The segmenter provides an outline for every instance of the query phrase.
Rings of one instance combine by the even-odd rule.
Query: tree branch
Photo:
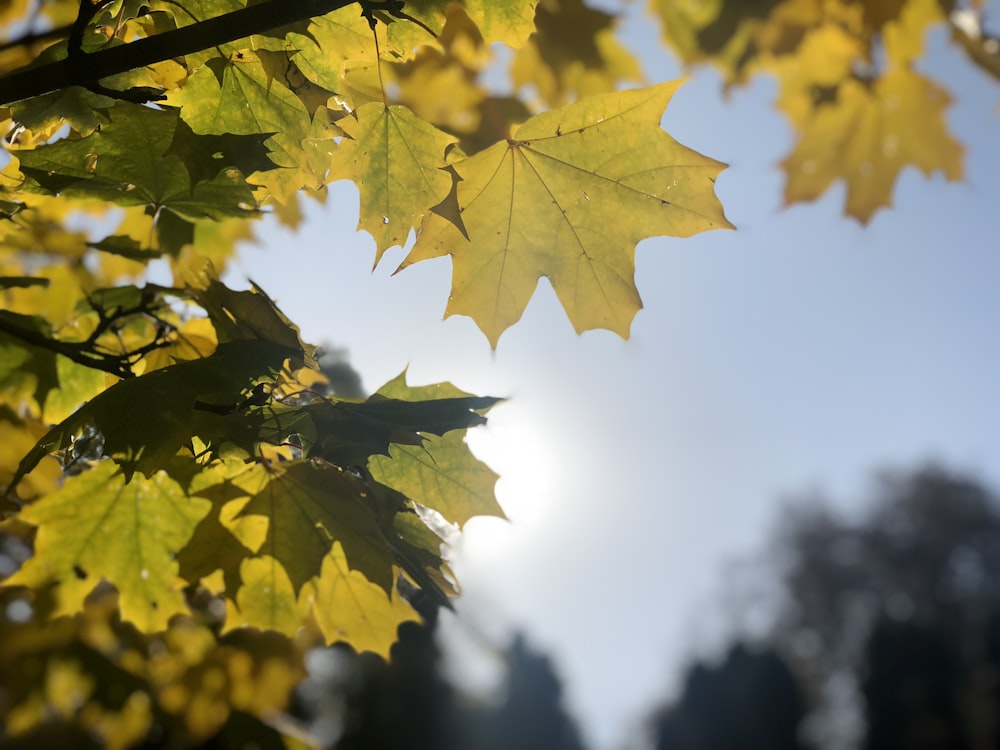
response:
[[[141,306],[133,309],[115,310],[109,315],[96,308],[100,321],[98,326],[86,341],[74,342],[63,341],[48,336],[31,326],[33,318],[6,311],[0,311],[0,332],[31,346],[61,355],[78,364],[114,375],[123,379],[133,377],[132,365],[148,353],[169,343],[163,336],[169,327],[153,315],[158,324],[157,335],[149,342],[133,350],[120,354],[103,353],[97,349],[97,339],[112,328],[116,322],[131,315],[142,314],[148,315],[150,311]],[[27,324],[21,325],[22,319]]]
[[[213,47],[332,12],[362,0],[266,0],[257,4],[181,28],[135,41],[68,58],[44,65],[18,70],[0,78],[0,105],[5,105],[75,85],[90,87],[104,78]],[[384,2],[369,0],[364,6],[393,6],[392,0]]]

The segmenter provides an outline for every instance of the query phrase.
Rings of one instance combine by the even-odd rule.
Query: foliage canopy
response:
[[[300,0],[98,0],[15,0],[0,6],[0,114],[7,134],[0,178],[0,471],[4,544],[26,560],[4,580],[5,630],[0,663],[33,675],[0,700],[11,733],[33,732],[53,707],[66,728],[124,748],[158,726],[196,742],[221,732],[236,736],[285,702],[302,669],[297,656],[312,643],[341,641],[385,655],[401,622],[418,618],[421,597],[443,607],[458,589],[442,555],[442,537],[477,515],[503,516],[492,493],[496,476],[473,457],[462,438],[498,400],[466,394],[449,384],[413,387],[401,375],[364,401],[332,394],[311,347],[261,289],[234,291],[219,280],[236,242],[251,237],[250,221],[268,213],[295,226],[302,197],[323,198],[326,184],[351,179],[360,192],[359,227],[374,238],[377,264],[390,247],[408,245],[402,266],[450,255],[454,279],[446,313],[471,316],[493,346],[526,308],[540,277],[548,277],[576,330],[605,328],[626,337],[641,302],[633,279],[636,244],[653,234],[683,237],[729,224],[713,188],[724,165],[677,142],[659,126],[677,81],[617,92],[620,83],[645,83],[638,63],[617,37],[617,17],[576,0]],[[847,212],[864,223],[889,200],[896,175],[906,166],[960,178],[962,150],[945,128],[946,91],[916,70],[927,29],[946,20],[974,63],[997,75],[997,45],[978,24],[978,6],[931,0],[775,0],[692,3],[651,0],[666,41],[688,65],[713,63],[732,86],[764,73],[779,79],[779,102],[800,137],[785,163],[788,202],[814,199],[839,179],[848,183]],[[491,83],[500,44],[512,48],[509,95]],[[173,278],[169,285],[142,283],[146,266],[164,260]],[[68,684],[80,699],[61,703]]]

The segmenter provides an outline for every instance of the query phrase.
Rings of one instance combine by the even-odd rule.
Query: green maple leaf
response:
[[[658,127],[660,118],[679,81],[642,89],[601,95],[532,118],[514,130],[510,139],[453,165],[459,176],[458,202],[468,238],[452,223],[431,213],[424,219],[416,244],[402,265],[451,254],[453,263],[452,293],[445,313],[470,315],[495,346],[502,332],[520,318],[541,276],[548,277],[577,332],[605,327],[627,338],[632,319],[642,305],[634,281],[634,250],[640,239],[655,235],[688,236],[709,229],[731,227],[713,191],[715,178],[725,165],[683,146]]]
[[[181,108],[181,116],[196,134],[219,135],[225,134],[248,136],[270,135],[266,142],[271,152],[270,157],[278,168],[256,172],[252,178],[255,183],[265,184],[278,199],[285,203],[289,202],[296,191],[303,187],[319,188],[321,179],[312,170],[308,153],[303,149],[303,143],[311,134],[311,116],[300,99],[287,87],[270,76],[259,56],[251,50],[239,50],[227,58],[213,58],[191,75],[183,87],[170,93],[167,100],[170,104]]]
[[[62,488],[21,510],[20,520],[39,527],[35,543],[35,554],[6,583],[37,588],[53,582],[57,584],[58,614],[68,614],[81,610],[84,599],[102,578],[112,582],[119,591],[122,616],[146,632],[163,630],[172,615],[186,611],[174,555],[187,544],[197,524],[208,513],[211,504],[206,500],[191,497],[163,471],[147,479],[135,476],[129,483],[113,463],[108,460],[79,476],[68,479]]]
[[[341,543],[352,569],[361,571],[367,579],[389,591],[393,582],[393,554],[386,542],[368,498],[369,487],[362,480],[339,468],[309,461],[278,467],[255,466],[233,481],[252,497],[235,518],[263,515],[268,521],[266,538],[257,552],[271,557],[283,567],[296,590],[319,573],[324,557],[329,554],[335,540]]]
[[[102,124],[101,119],[94,111],[107,111],[115,104],[114,100],[104,96],[92,93],[86,89],[74,86],[17,103],[11,107],[11,117],[18,125],[36,134],[54,133],[64,123],[69,123],[72,128],[82,135],[89,135]]]
[[[400,106],[387,107],[380,103],[369,103],[358,108],[353,114],[338,121],[338,125],[348,137],[334,152],[330,179],[352,179],[358,186],[361,202],[359,228],[368,231],[376,240],[376,265],[385,249],[405,242],[410,231],[431,208],[441,202],[451,191],[452,178],[445,170],[445,149],[457,140],[417,117],[407,108]]]
[[[242,581],[240,571],[242,563],[260,547],[266,534],[267,520],[259,516],[237,517],[250,499],[243,490],[226,481],[211,481],[211,469],[199,475],[189,488],[189,493],[211,502],[211,510],[196,527],[189,543],[177,555],[180,575],[189,582],[194,583],[205,580],[218,570],[222,572],[225,592],[237,592]],[[209,486],[201,486],[207,482]]]
[[[410,401],[382,398],[377,394],[364,403],[341,402],[332,404],[320,403],[308,407],[316,432],[316,447],[312,452],[340,465],[363,465],[369,456],[388,453],[390,444],[420,445],[426,438],[426,434],[442,435],[453,430],[459,430],[485,423],[485,419],[475,410],[487,409],[498,401],[491,397],[472,397]]]
[[[165,208],[189,220],[205,218],[247,217],[256,207],[256,202],[239,169],[222,159],[206,165],[195,164],[193,169],[197,175],[212,174],[212,179],[193,182],[186,162],[172,151],[178,123],[176,111],[156,110],[136,105],[121,103],[108,111],[101,128],[86,138],[60,141],[17,153],[22,172],[45,192],[100,199],[122,206],[146,205],[153,212]],[[230,144],[229,153],[240,152]],[[196,153],[190,147],[184,156]]]
[[[374,455],[369,459],[368,466],[373,478],[419,503],[440,513],[445,520],[461,526],[472,517],[486,515],[503,518],[504,514],[495,497],[494,490],[498,475],[473,455],[464,439],[464,430],[454,430],[437,437],[427,436],[417,445],[395,444],[390,447],[388,456]],[[470,396],[448,383],[417,387],[407,386],[404,372],[379,390],[379,395],[400,399],[462,399]]]
[[[203,409],[200,404],[236,405],[242,400],[244,391],[256,379],[280,369],[286,358],[296,356],[296,350],[268,342],[243,340],[220,344],[215,353],[209,357],[164,367],[139,377],[121,381],[97,396],[65,420],[51,429],[23,459],[12,482],[12,487],[50,451],[70,449],[75,438],[88,429],[96,430],[103,440],[103,450],[129,473],[137,470],[150,475],[169,463],[179,450],[190,445],[192,437],[213,430],[214,425],[226,417]]]

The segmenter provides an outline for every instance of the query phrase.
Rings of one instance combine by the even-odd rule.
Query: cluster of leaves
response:
[[[635,245],[649,234],[687,235],[728,224],[712,186],[723,165],[678,144],[658,126],[676,83],[613,94],[619,81],[638,78],[638,68],[613,36],[614,18],[570,0],[483,2],[243,2],[239,0],[30,0],[0,9],[0,24],[15,34],[0,50],[0,112],[7,134],[0,178],[0,516],[3,672],[24,676],[0,697],[6,731],[30,741],[127,747],[141,741],[183,746],[208,740],[295,744],[260,723],[285,707],[300,677],[304,649],[338,641],[385,656],[400,624],[447,604],[458,588],[442,554],[443,539],[475,515],[503,516],[492,492],[497,476],[472,456],[463,437],[498,399],[471,396],[448,384],[411,388],[402,374],[364,401],[333,396],[316,361],[316,352],[261,290],[233,291],[218,279],[237,241],[251,237],[248,220],[270,213],[294,226],[303,194],[318,197],[333,180],[354,180],[361,195],[360,227],[373,236],[377,255],[416,236],[404,264],[451,255],[455,284],[448,311],[472,316],[492,343],[520,317],[541,275],[550,278],[577,330],[604,326],[625,336],[640,303],[633,279]],[[517,87],[538,91],[538,102],[491,94],[485,84],[496,41],[517,49],[511,69]],[[167,264],[171,286],[140,283],[152,260]]]
[[[24,72],[0,82],[0,101],[32,95],[10,105],[12,159],[1,175],[10,213],[36,211],[48,197],[102,201],[122,208],[120,225],[96,244],[104,252],[137,259],[204,246],[203,226],[269,209],[293,218],[297,192],[314,193],[336,179],[356,182],[361,198],[360,228],[374,236],[377,260],[417,231],[404,267],[428,258],[452,256],[454,277],[447,313],[471,315],[494,345],[503,331],[518,320],[542,275],[551,281],[577,330],[604,327],[625,336],[641,303],[633,281],[635,243],[655,233],[681,236],[728,225],[712,187],[723,165],[680,145],[657,127],[676,83],[611,94],[618,81],[638,78],[637,66],[613,37],[613,16],[584,7],[579,0],[549,0],[535,11],[535,1],[362,3],[330,2],[338,9],[274,29],[246,25],[247,36],[233,40],[230,27],[181,59],[169,41],[229,12],[232,28],[242,26],[242,2],[153,1],[100,4],[74,49],[72,36],[51,46]],[[535,116],[521,98],[490,95],[484,81],[495,41],[520,49],[511,65],[516,85],[540,92],[539,106],[562,106]],[[139,69],[116,71],[121,51],[162,40],[162,58]],[[157,109],[113,98],[157,98]],[[69,137],[49,142],[67,126]],[[82,85],[47,90],[72,81]]]
[[[678,143],[659,126],[677,82],[618,92],[618,84],[643,82],[638,64],[616,37],[617,18],[577,0],[260,0],[18,0],[0,6],[0,119],[7,134],[0,176],[0,458],[5,569],[2,666],[26,675],[20,689],[0,696],[14,732],[32,731],[52,715],[110,746],[128,746],[157,728],[199,741],[223,731],[235,736],[286,701],[300,669],[289,655],[313,644],[340,641],[383,654],[422,596],[442,607],[456,588],[441,551],[442,533],[476,515],[502,515],[492,494],[496,476],[471,456],[463,437],[497,400],[468,395],[448,384],[413,388],[400,376],[363,401],[333,397],[299,332],[260,290],[233,292],[217,278],[253,219],[268,213],[295,226],[302,195],[320,199],[331,182],[351,179],[360,191],[360,228],[373,236],[377,263],[394,246],[408,245],[401,267],[449,255],[454,275],[446,313],[471,316],[492,345],[520,318],[541,277],[548,278],[577,331],[603,327],[626,337],[641,303],[634,281],[635,245],[649,235],[685,236],[729,225],[713,187],[723,165]],[[780,76],[782,105],[803,135],[787,163],[790,201],[814,198],[840,175],[849,179],[849,210],[864,221],[887,200],[896,172],[908,163],[958,177],[960,150],[943,128],[944,91],[914,71],[925,30],[955,8],[932,0],[778,0],[689,3],[654,0],[667,39],[689,64],[713,60],[735,84],[762,70]],[[276,676],[252,629],[283,633],[287,670]],[[493,87],[497,43],[509,46],[512,95]],[[139,285],[152,260],[161,260],[172,275],[171,286]],[[991,46],[964,40],[971,57],[989,69]],[[247,673],[257,676],[259,692],[237,694]]]
[[[402,375],[362,402],[327,397],[312,350],[265,295],[256,290],[236,293],[206,272],[182,289],[124,286],[93,292],[74,306],[73,325],[53,332],[44,318],[6,310],[0,316],[0,342],[4,350],[2,425],[7,436],[0,479],[8,488],[5,539],[32,545],[34,553],[4,583],[7,615],[17,622],[2,658],[14,673],[33,674],[18,665],[36,651],[36,692],[3,696],[17,731],[45,717],[50,680],[79,680],[90,686],[80,700],[86,705],[95,684],[105,685],[104,670],[132,672],[118,697],[93,696],[99,707],[83,711],[109,743],[129,728],[145,734],[157,712],[188,711],[197,695],[177,699],[186,671],[161,680],[156,656],[177,629],[207,640],[251,626],[314,642],[347,641],[360,650],[386,654],[400,623],[420,617],[404,593],[420,592],[443,606],[456,589],[441,554],[442,530],[477,515],[503,515],[492,494],[496,476],[473,457],[462,437],[498,399],[468,396],[448,384],[410,388]],[[124,660],[120,641],[90,642],[89,625],[128,635],[143,655]],[[58,287],[7,278],[8,298],[60,294]],[[221,732],[229,714],[216,712],[204,727],[193,718],[182,723],[193,739]],[[279,708],[296,680],[284,677],[259,710]],[[139,714],[132,716],[134,685],[147,683]],[[97,661],[98,669],[74,656],[81,648]],[[116,614],[97,604],[112,595]],[[86,613],[96,607],[101,623],[91,623]],[[39,436],[39,424],[58,422]]]
[[[926,33],[933,28],[947,25],[954,41],[966,51],[970,60],[995,78],[1000,78],[1000,41],[983,29],[984,3],[979,0],[962,3],[955,0],[719,0],[697,3],[651,0],[662,20],[665,38],[687,65],[710,64],[720,70],[727,85],[741,85],[758,75],[770,75],[778,80],[777,106],[787,117],[798,139],[784,163],[786,203],[815,200],[839,180],[846,183],[845,213],[866,224],[878,209],[890,205],[895,182],[902,169],[913,166],[928,176],[940,172],[947,180],[961,180],[963,148],[949,133],[944,114],[951,100],[947,90],[916,69],[923,60]]]

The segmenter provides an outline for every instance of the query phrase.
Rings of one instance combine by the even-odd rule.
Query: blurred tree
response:
[[[681,697],[675,705],[664,710],[654,719],[655,750],[721,750],[725,748],[741,748],[745,750],[796,750],[802,746],[797,739],[798,727],[805,714],[804,702],[796,680],[783,658],[773,650],[753,650],[741,643],[733,646],[719,666],[696,664],[689,670]]]
[[[452,690],[438,672],[440,657],[431,628],[408,622],[399,628],[399,640],[392,646],[388,663],[371,653],[360,654],[355,664],[361,677],[356,692],[347,696],[344,734],[336,746],[340,750],[441,750],[461,747],[456,741]]]
[[[507,671],[498,692],[503,697],[494,702],[456,690],[441,674],[441,654],[435,640],[434,616],[425,624],[408,623],[402,626],[387,663],[370,652],[359,654],[341,645],[325,651],[333,663],[325,680],[312,677],[300,687],[299,714],[318,737],[326,734],[318,724],[329,719],[338,725],[327,743],[341,750],[585,750],[575,724],[561,706],[561,683],[547,658],[532,650],[519,635],[503,656]]]
[[[533,650],[522,637],[517,636],[507,652],[507,680],[504,701],[494,709],[486,711],[480,720],[470,723],[471,732],[466,747],[483,750],[584,750],[575,724],[565,711],[561,702],[561,683],[549,659]]]
[[[788,511],[775,548],[785,594],[772,639],[789,656],[819,708],[810,720],[811,732],[824,746],[841,747],[867,733],[867,748],[997,747],[1000,742],[1000,703],[997,699],[1000,662],[996,632],[1000,605],[1000,581],[993,573],[1000,565],[1000,508],[995,494],[975,480],[930,465],[910,473],[880,474],[871,510],[855,521],[839,517],[818,497],[802,498]]]
[[[656,750],[711,750],[727,748],[863,748],[867,750],[977,750],[1000,747],[1000,581],[991,573],[1000,566],[1000,502],[992,491],[974,479],[930,465],[911,472],[880,473],[870,509],[853,520],[836,515],[824,498],[814,495],[792,498],[769,554],[778,565],[782,598],[764,640],[770,646],[754,652],[742,643],[734,644],[720,665],[695,664],[688,673],[680,699],[652,719]]]
[[[862,686],[865,706],[866,733],[865,750],[962,750],[972,747],[967,740],[962,726],[960,706],[961,674],[956,642],[938,627],[882,620],[875,628],[869,640],[865,658],[866,668]]]

